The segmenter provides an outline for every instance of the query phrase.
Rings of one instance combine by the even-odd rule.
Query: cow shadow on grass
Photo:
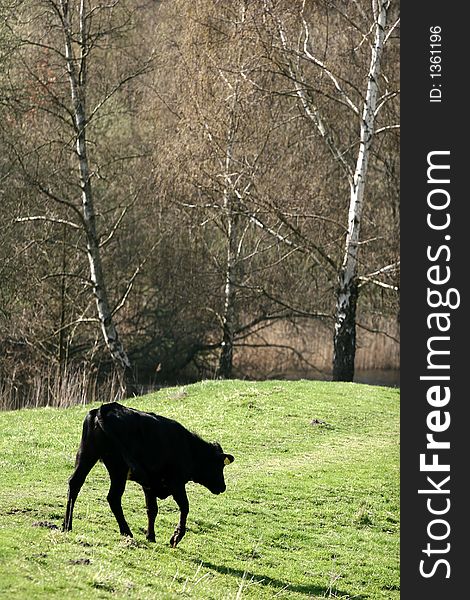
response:
[[[354,594],[352,595],[345,591],[337,588],[336,586],[330,587],[321,586],[313,584],[295,584],[272,578],[268,576],[246,570],[236,569],[221,565],[217,565],[210,562],[204,561],[203,566],[224,575],[229,575],[246,581],[248,585],[251,580],[258,585],[275,588],[279,591],[284,590],[288,592],[294,592],[306,595],[310,597],[312,595],[324,597],[353,598],[356,600],[366,600],[368,596]],[[191,559],[199,564],[201,562]]]

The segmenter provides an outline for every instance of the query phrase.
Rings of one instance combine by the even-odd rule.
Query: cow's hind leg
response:
[[[66,512],[63,524],[63,531],[70,531],[72,528],[72,521],[75,502],[79,492],[88,474],[98,460],[98,456],[90,452],[79,451],[76,460],[76,466],[74,472],[69,480],[69,485]]]
[[[180,517],[179,522],[174,531],[173,535],[170,540],[171,547],[175,548],[184,536],[186,532],[186,524],[187,518],[189,511],[189,503],[184,485],[183,487],[173,494],[173,498],[178,505],[180,509]]]
[[[158,507],[156,495],[149,489],[143,488],[145,496],[146,505],[148,521],[148,527],[147,529],[146,538],[148,541],[155,542],[155,531],[154,526],[155,522],[158,512]]]
[[[124,461],[106,457],[103,457],[103,461],[108,471],[111,482],[109,491],[107,496],[107,500],[118,524],[121,535],[133,537],[132,533],[126,520],[123,513],[121,501],[122,496],[125,490],[128,472],[128,468]]]

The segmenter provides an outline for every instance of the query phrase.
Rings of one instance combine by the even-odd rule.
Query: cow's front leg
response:
[[[148,521],[148,526],[146,536],[147,541],[155,542],[155,531],[154,526],[155,522],[158,512],[158,507],[156,495],[149,488],[144,488],[144,490],[146,505]]]
[[[171,547],[175,548],[181,540],[185,534],[186,530],[186,524],[187,518],[189,511],[189,503],[184,485],[183,487],[173,494],[173,498],[178,505],[180,510],[180,519],[170,540]]]

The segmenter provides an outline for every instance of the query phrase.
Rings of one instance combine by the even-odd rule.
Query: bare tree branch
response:
[[[374,134],[377,134],[382,133],[387,131],[396,130],[400,129],[400,125],[398,124],[394,125],[390,125],[382,127],[378,129],[374,130]]]
[[[76,230],[81,230],[81,227],[74,223],[70,221],[62,219],[45,216],[30,216],[26,217],[19,217],[14,220],[15,223],[34,221],[41,221],[50,222],[58,224],[66,225]]]
[[[117,312],[123,308],[132,289],[134,284],[137,277],[157,246],[160,244],[161,240],[159,240],[153,244],[150,250],[144,260],[138,265],[130,279],[128,283],[125,291],[116,307],[112,310],[111,315],[114,316]]]

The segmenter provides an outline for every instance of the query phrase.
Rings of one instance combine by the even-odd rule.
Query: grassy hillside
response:
[[[101,463],[92,470],[77,500],[73,531],[67,534],[54,527],[61,524],[66,500],[67,480],[72,471],[84,416],[91,406],[66,409],[39,409],[0,413],[0,454],[2,481],[0,488],[0,597],[11,598],[131,598],[264,599],[281,598],[298,599],[312,598],[399,599],[399,391],[365,385],[322,382],[204,382],[182,388],[167,389],[124,404],[175,418],[210,441],[219,440],[225,451],[235,454],[236,462],[226,468],[227,492],[217,497],[194,483],[187,486],[190,505],[187,534],[176,550],[167,545],[179,515],[172,498],[160,502],[156,526],[156,544],[145,540],[146,515],[143,493],[138,485],[130,481],[123,499],[124,511],[135,539],[122,538],[106,501],[109,477]]]

